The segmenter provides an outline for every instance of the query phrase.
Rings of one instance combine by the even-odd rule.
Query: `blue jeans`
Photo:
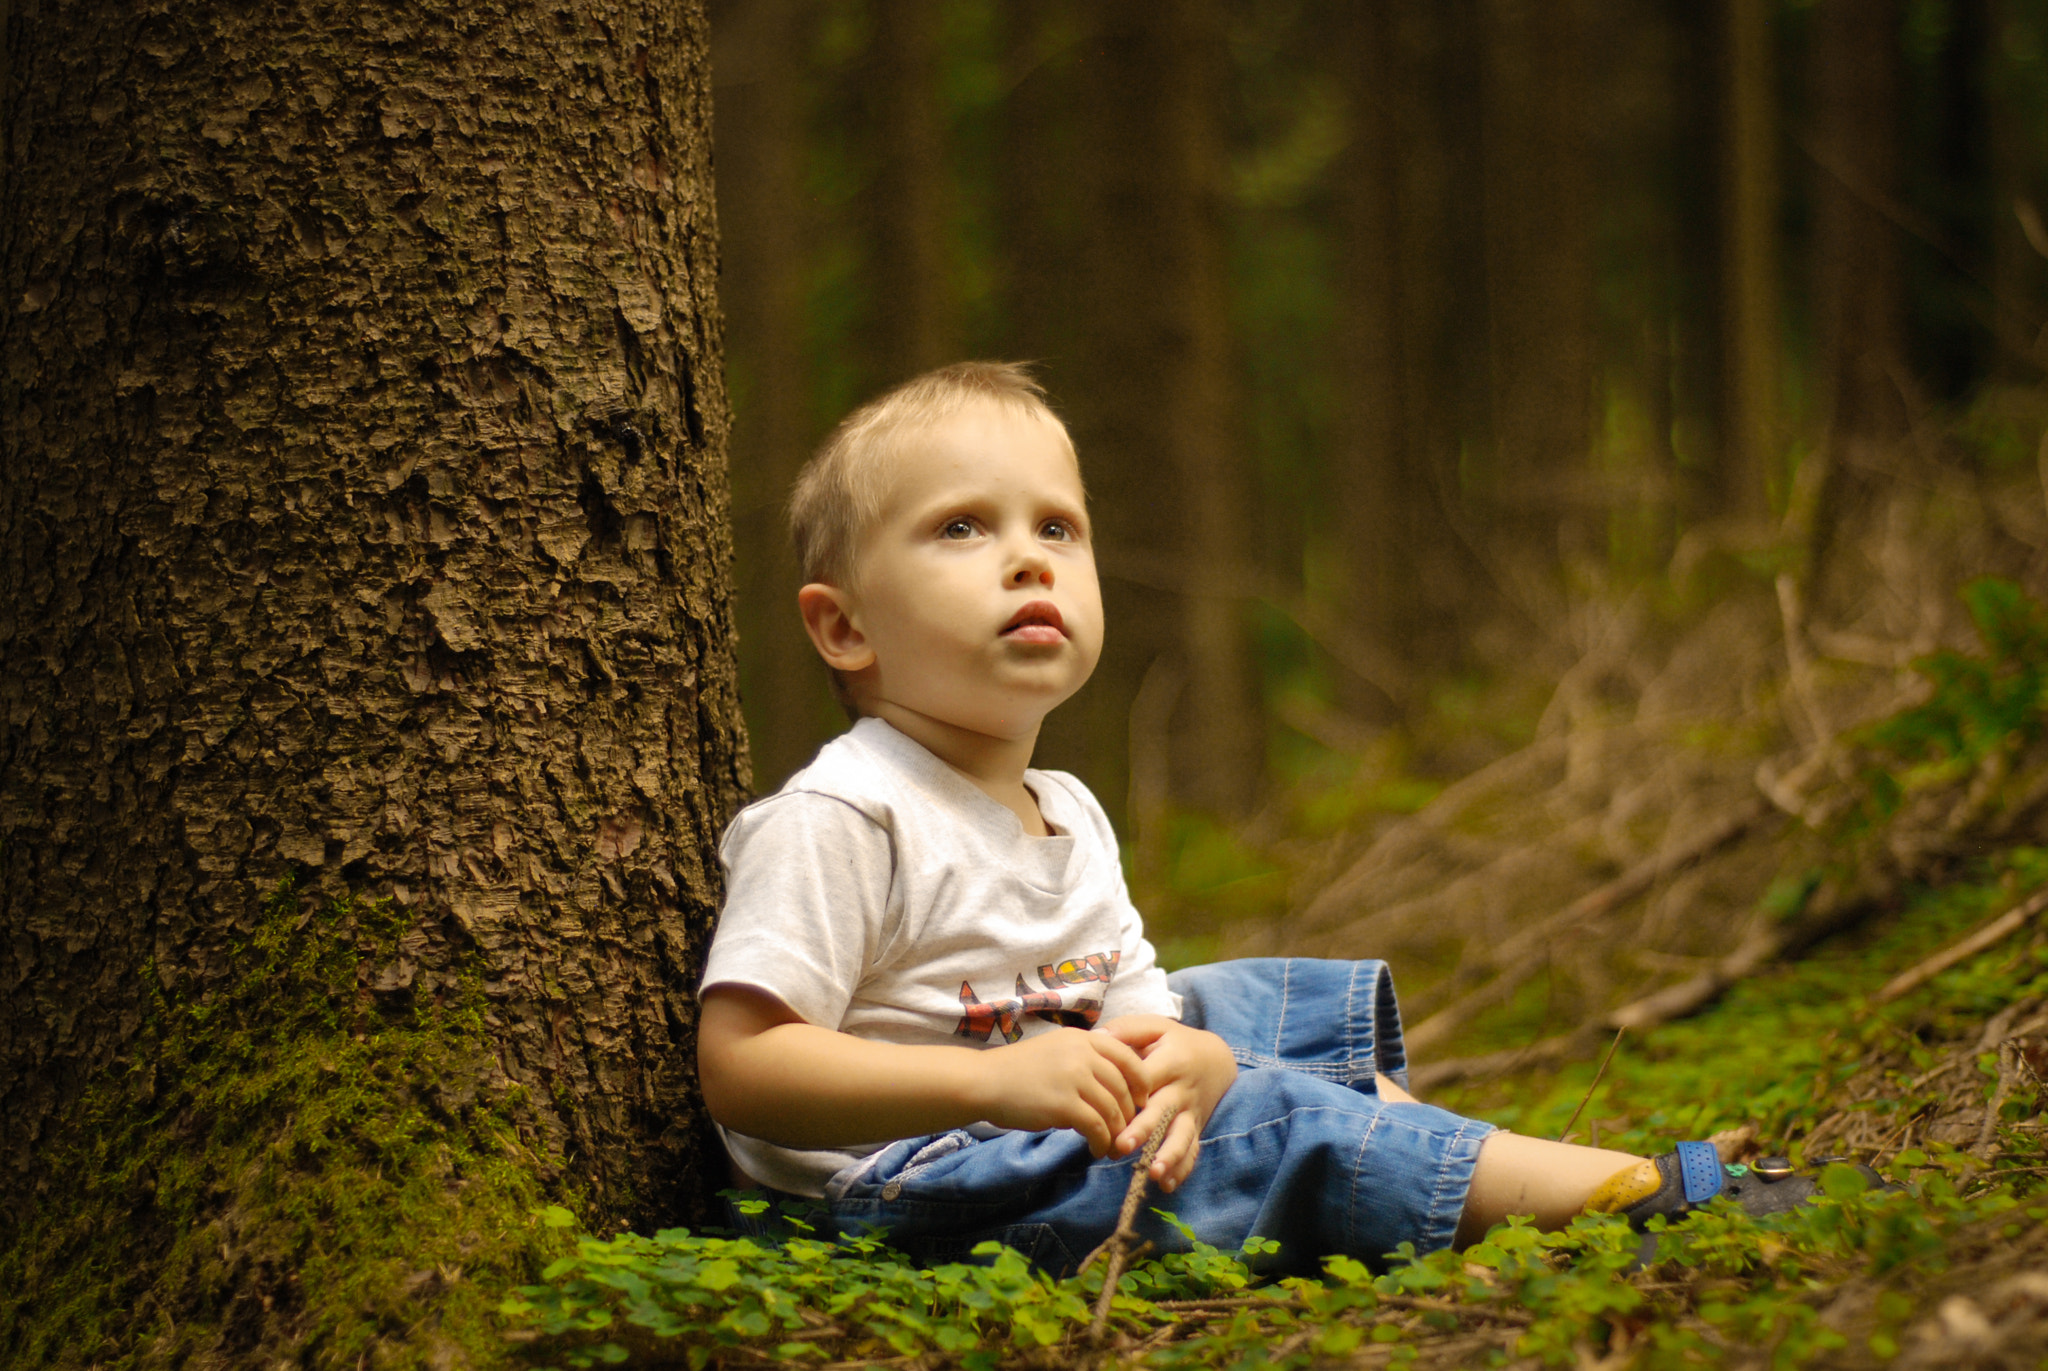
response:
[[[1150,1211],[1169,1209],[1205,1243],[1232,1252],[1253,1236],[1278,1240],[1281,1251],[1259,1263],[1262,1270],[1315,1275],[1325,1255],[1344,1253],[1376,1265],[1402,1241],[1426,1252],[1451,1245],[1482,1141],[1493,1127],[1431,1106],[1381,1101],[1375,1083],[1381,1074],[1405,1085],[1406,1065],[1391,977],[1383,962],[1255,959],[1191,968],[1168,978],[1184,999],[1184,1021],[1217,1033],[1230,1045],[1241,1071],[1205,1128],[1198,1163],[1176,1194],[1153,1192],[1140,1212],[1139,1231],[1160,1252],[1187,1250],[1189,1242]],[[1010,1132],[984,1139],[959,1129],[895,1142],[834,1177],[826,1194],[833,1223],[840,1231],[885,1230],[890,1245],[927,1264],[966,1259],[975,1245],[993,1238],[1050,1270],[1068,1273],[1112,1232],[1130,1179],[1132,1158],[1094,1158],[1074,1131]]]

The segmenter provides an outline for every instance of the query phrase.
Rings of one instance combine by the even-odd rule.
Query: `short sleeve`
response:
[[[768,991],[813,1025],[838,1030],[855,991],[872,962],[887,917],[894,849],[888,831],[850,804],[812,791],[781,792],[746,809],[732,822],[719,849],[727,880],[727,895],[706,964],[702,988],[732,983]]]
[[[1126,895],[1122,902],[1120,925],[1120,958],[1118,972],[1105,998],[1103,1017],[1112,1018],[1131,1014],[1150,1013],[1176,1019],[1181,1017],[1181,997],[1168,987],[1165,971],[1160,967],[1155,950],[1144,934],[1140,915]]]

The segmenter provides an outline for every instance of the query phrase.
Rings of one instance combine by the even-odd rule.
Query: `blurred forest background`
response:
[[[1783,853],[1688,891],[1676,877],[1706,835],[1812,817],[1814,776],[1843,768],[1844,729],[1911,694],[1911,659],[1971,638],[1957,587],[1990,571],[2040,591],[2048,537],[2039,471],[2048,336],[2048,0],[726,0],[712,11],[744,696],[758,791],[771,790],[842,724],[798,625],[781,505],[796,466],[849,406],[919,369],[962,356],[1033,359],[1077,441],[1100,529],[1109,646],[1093,683],[1049,722],[1039,763],[1078,771],[1124,829],[1140,901],[1196,954],[1269,947],[1346,954],[1503,928],[1652,862],[1628,895],[1634,925],[1696,925],[1719,901],[1737,932]],[[1580,993],[1612,999],[1611,973],[1586,967]]]

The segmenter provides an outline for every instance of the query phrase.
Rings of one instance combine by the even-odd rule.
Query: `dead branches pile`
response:
[[[2039,592],[2047,531],[2035,492],[2026,557],[2005,532],[1981,530],[1965,550],[1930,529],[1937,500],[1902,497],[1868,521],[1860,536],[1857,592],[1815,612],[1799,577],[1779,574],[1766,594],[1732,595],[1685,633],[1663,634],[1640,602],[1578,610],[1579,661],[1563,677],[1532,743],[1451,785],[1416,815],[1327,845],[1307,867],[1296,917],[1236,932],[1232,953],[1388,958],[1400,974],[1418,1085],[1590,1052],[1619,1026],[1642,1028],[1696,1011],[1730,986],[1894,900],[1903,883],[1933,879],[1957,862],[2013,842],[2038,840],[2048,814],[2048,746],[1997,748],[1968,773],[1921,779],[1875,820],[1872,791],[1886,762],[1869,751],[1864,726],[1928,698],[1931,684],[1909,664],[1938,647],[1982,651],[1954,594],[1960,562],[2002,554],[1974,569],[2006,571]],[[1508,1045],[1473,1057],[1445,1057],[1448,1046],[1506,1006],[1517,1006]]]

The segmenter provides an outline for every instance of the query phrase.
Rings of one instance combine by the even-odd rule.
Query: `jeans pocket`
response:
[[[834,1176],[827,1186],[827,1201],[836,1202],[856,1198],[862,1190],[878,1191],[883,1200],[893,1201],[898,1197],[905,1182],[977,1142],[977,1138],[967,1129],[955,1129],[941,1134],[895,1143]]]

